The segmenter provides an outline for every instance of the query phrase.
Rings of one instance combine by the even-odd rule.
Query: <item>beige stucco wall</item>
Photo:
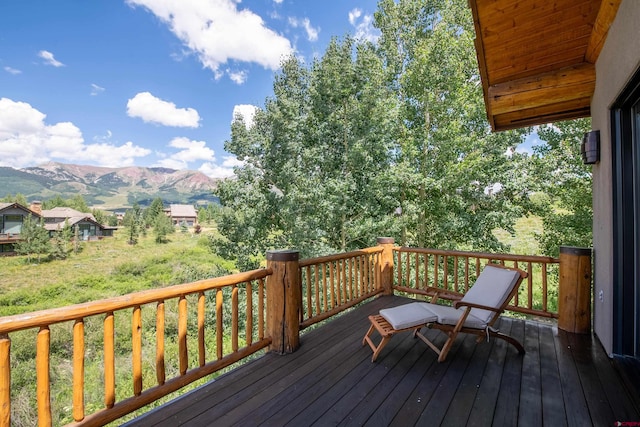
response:
[[[593,230],[595,273],[594,330],[607,352],[612,354],[613,338],[613,272],[612,175],[610,107],[640,65],[640,0],[623,0],[609,33],[605,44],[596,64],[596,86],[591,106],[593,130],[600,130],[601,144],[601,158],[599,163],[593,166],[593,201],[594,219]]]

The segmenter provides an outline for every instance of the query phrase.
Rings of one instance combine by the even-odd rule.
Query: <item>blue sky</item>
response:
[[[112,167],[153,166],[199,170],[213,177],[229,176],[236,161],[222,146],[230,134],[230,124],[235,112],[250,112],[253,106],[262,106],[266,97],[271,95],[273,77],[283,56],[293,54],[308,62],[323,52],[331,37],[349,33],[360,38],[375,39],[377,31],[370,24],[378,0],[73,0],[9,0],[0,3],[0,166],[23,168],[51,161]]]

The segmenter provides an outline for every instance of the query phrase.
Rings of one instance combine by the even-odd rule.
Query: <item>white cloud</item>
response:
[[[185,162],[191,162],[199,160],[211,161],[215,159],[213,150],[207,147],[205,141],[200,141],[190,140],[184,137],[179,137],[172,140],[169,145],[172,147],[181,149],[181,151],[174,155],[172,157]]]
[[[278,4],[282,4],[283,0],[274,0],[274,3]]]
[[[268,27],[260,16],[246,8],[238,10],[239,0],[215,0],[211,1],[193,0],[126,0],[131,5],[145,7],[169,27],[176,37],[180,39],[187,49],[196,54],[203,66],[213,71],[217,80],[222,76],[220,69],[222,65],[230,61],[257,63],[265,68],[274,70],[278,68],[283,57],[291,54],[293,50],[289,40]]]
[[[112,132],[110,130],[106,130],[106,131],[105,135],[97,135],[93,137],[93,141],[97,143],[104,143],[110,141],[112,136]]]
[[[233,168],[237,166],[241,166],[245,163],[238,160],[233,156],[225,156],[222,165],[217,164],[208,162],[203,164],[198,170],[208,176],[212,178],[228,178],[234,176],[234,172]]]
[[[137,94],[127,102],[127,114],[131,117],[136,117],[140,118],[145,122],[149,122],[159,124],[166,126],[198,128],[200,119],[198,112],[192,108],[177,108],[174,103],[162,100],[154,96],[148,92],[143,92]]]
[[[189,164],[198,161],[215,161],[214,150],[206,146],[206,142],[191,140],[185,137],[177,137],[170,141],[169,145],[170,147],[179,149],[180,150],[170,155],[165,154],[167,157],[159,161],[157,165],[174,169],[189,169]]]
[[[65,65],[54,58],[54,54],[50,52],[45,50],[41,50],[38,54],[40,58],[44,59],[45,64],[54,66],[55,67],[61,67]]]
[[[312,42],[317,41],[320,29],[313,28],[308,18],[299,19],[294,17],[289,17],[288,21],[291,26],[295,28],[302,27],[304,28],[307,34],[307,39]]]
[[[223,158],[222,164],[218,164],[214,151],[206,146],[206,142],[193,140],[183,137],[179,137],[173,139],[169,144],[170,147],[180,150],[172,154],[162,153],[157,153],[162,159],[157,162],[157,166],[180,170],[187,169],[194,169],[189,165],[195,162],[202,162],[198,170],[208,176],[215,178],[225,178],[233,176],[233,167],[245,164],[233,156],[227,156]]]
[[[235,72],[228,69],[227,72],[229,76],[230,79],[234,82],[239,85],[243,84],[246,81],[248,72],[244,70],[240,71],[235,71]]]
[[[41,164],[52,160],[66,162],[94,163],[104,166],[122,166],[133,165],[135,157],[142,157],[149,155],[151,151],[135,145],[131,142],[118,146],[107,142],[96,144],[86,144],[79,128],[69,122],[62,122],[50,125],[45,122],[46,115],[24,102],[19,102],[6,98],[0,98],[0,166],[20,168]]]
[[[355,26],[356,24],[357,19],[362,15],[362,11],[358,8],[354,8],[353,10],[349,12],[348,17],[349,15],[349,21],[351,25]]]
[[[379,37],[379,32],[373,25],[373,15],[363,14],[362,10],[355,8],[349,12],[348,17],[350,23],[355,29],[355,37],[357,40],[368,41],[375,43]]]
[[[17,75],[22,73],[22,71],[5,65],[4,70],[7,72],[14,75]]]
[[[239,117],[243,118],[245,125],[248,128],[252,127],[254,123],[254,117],[258,107],[250,104],[238,104],[240,105],[235,105],[233,110],[232,117],[232,123]]]
[[[90,94],[91,96],[95,96],[105,91],[105,88],[104,88],[92,83],[91,86],[91,90]]]
[[[133,166],[135,163],[135,158],[144,157],[150,154],[152,151],[139,146],[135,146],[131,140],[122,145],[118,146],[107,143],[103,143],[86,145],[83,155],[75,159],[82,162],[91,161],[107,167],[114,167]]]

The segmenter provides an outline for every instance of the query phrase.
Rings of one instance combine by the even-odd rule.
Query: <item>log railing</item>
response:
[[[37,419],[40,426],[57,425],[68,420],[52,418],[52,373],[51,348],[53,336],[71,328],[70,337],[61,345],[68,348],[72,366],[71,401],[61,403],[57,395],[53,403],[59,407],[71,407],[71,425],[102,425],[117,419],[182,387],[232,364],[268,346],[272,339],[265,335],[265,279],[272,273],[269,268],[186,284],[140,292],[106,300],[0,318],[0,426],[11,426],[11,403],[12,339],[14,335],[32,332],[35,339],[35,395],[31,398],[37,402]],[[87,392],[85,385],[89,380],[104,384],[102,402],[84,402]],[[102,328],[102,341],[98,347],[87,341],[87,328]],[[88,369],[87,359],[98,352],[102,353],[101,357],[92,357],[102,361],[102,367]],[[124,369],[131,382],[127,384],[116,384],[119,369]],[[128,355],[128,361],[122,359],[123,347]],[[57,373],[58,381],[64,381],[63,375]]]
[[[392,238],[379,238],[377,246],[358,251],[298,261],[298,251],[275,251],[267,253],[267,268],[218,278],[131,294],[106,300],[0,318],[0,426],[12,425],[11,403],[16,391],[12,389],[12,369],[20,365],[23,376],[25,358],[32,364],[34,391],[28,398],[37,403],[37,424],[47,426],[68,422],[72,425],[104,425],[265,348],[283,354],[295,351],[299,345],[300,330],[333,316],[371,297],[382,294],[438,295],[454,300],[465,293],[487,263],[494,262],[523,269],[530,274],[509,307],[514,312],[553,318],[574,318],[576,310],[564,301],[579,300],[570,295],[559,301],[559,287],[579,286],[588,288],[590,281],[590,255],[582,255],[577,265],[570,252],[563,262],[578,267],[559,269],[561,258],[395,247]],[[69,372],[67,401],[51,394],[51,382],[65,380],[61,365],[70,365],[65,372]],[[85,386],[90,380],[104,385],[97,402]],[[63,360],[52,360],[52,347],[66,351]],[[35,414],[24,424],[34,425]],[[63,412],[60,408],[70,408],[67,414],[51,416]]]
[[[558,318],[558,309],[559,259],[551,257],[485,253],[475,252],[399,247],[394,249],[395,257],[395,272],[394,289],[401,292],[422,295],[433,295],[436,291],[441,297],[455,299],[463,295],[474,282],[484,266],[491,262],[522,269],[528,273],[528,277],[508,307],[510,311],[531,315],[554,318]]]
[[[380,245],[358,251],[303,260],[299,264],[301,275],[302,296],[300,316],[300,328],[302,329],[328,318],[361,302],[377,294],[382,292],[380,270],[381,256],[383,249]]]

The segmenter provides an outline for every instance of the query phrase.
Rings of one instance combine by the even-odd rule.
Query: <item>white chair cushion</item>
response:
[[[519,277],[519,272],[512,270],[487,265],[483,270],[472,287],[468,291],[464,296],[461,301],[474,303],[494,308],[500,308],[511,292]],[[469,313],[484,322],[487,323],[496,312],[474,308]]]
[[[415,302],[395,307],[380,310],[380,315],[392,325],[394,329],[398,330],[433,322],[437,320],[437,316],[425,307],[430,304],[426,303]]]
[[[437,317],[437,321],[439,324],[450,325],[456,325],[461,316],[464,314],[465,310],[464,308],[455,309],[454,307],[428,303],[426,303],[425,309],[431,312]],[[483,329],[487,326],[487,322],[474,316],[471,312],[465,321],[464,326],[470,328],[479,329]]]

